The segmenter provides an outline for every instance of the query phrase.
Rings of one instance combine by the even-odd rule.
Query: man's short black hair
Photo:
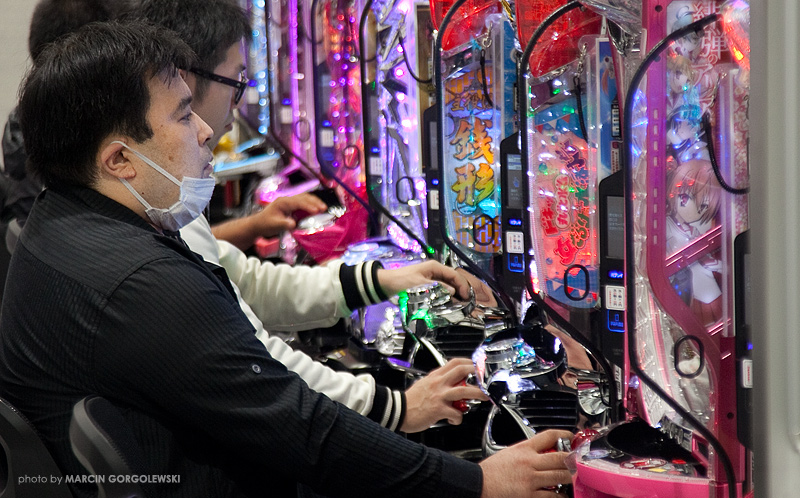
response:
[[[116,132],[140,143],[152,137],[153,132],[147,120],[150,98],[148,83],[152,77],[166,77],[176,74],[179,67],[189,67],[195,60],[192,50],[170,30],[140,22],[112,22],[90,24],[46,47],[23,84],[19,106],[19,118],[32,172],[40,177],[46,187],[62,184],[92,186],[98,177],[95,158],[103,139]]]
[[[113,19],[132,8],[132,0],[41,0],[34,9],[30,26],[28,44],[29,52],[34,63],[46,45],[90,22],[105,21]]]
[[[194,51],[198,58],[197,68],[212,72],[224,60],[228,49],[234,44],[249,36],[251,29],[247,14],[231,0],[144,0],[132,14],[154,24],[160,25],[175,31]],[[198,78],[194,96],[198,101],[202,100],[205,90],[210,82],[203,78]]]

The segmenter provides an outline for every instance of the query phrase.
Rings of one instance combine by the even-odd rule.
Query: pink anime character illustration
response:
[[[716,178],[709,160],[692,159],[676,166],[669,179],[668,210],[666,231],[667,239],[667,254],[672,255],[682,250],[694,240],[706,232],[716,224],[721,200],[721,187]],[[719,260],[710,254],[674,274],[670,280],[676,291],[704,325],[714,323],[722,317],[722,293],[715,274],[719,273],[722,266]]]

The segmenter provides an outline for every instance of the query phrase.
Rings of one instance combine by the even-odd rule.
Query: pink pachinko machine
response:
[[[627,422],[578,435],[573,445],[575,470],[574,489],[576,497],[739,497],[752,495],[749,417],[752,381],[744,297],[748,222],[747,199],[748,185],[749,5],[743,0],[726,1],[644,1],[642,15],[644,60],[631,79],[624,107],[625,230],[626,234],[624,283],[611,297],[625,310],[627,359],[622,379]]]

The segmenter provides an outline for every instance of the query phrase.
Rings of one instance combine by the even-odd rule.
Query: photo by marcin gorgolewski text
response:
[[[34,484],[44,484],[57,485],[75,483],[90,483],[94,484],[115,483],[167,484],[176,484],[180,483],[180,475],[84,475],[79,475],[54,476],[38,475],[22,475],[17,477],[17,485]]]

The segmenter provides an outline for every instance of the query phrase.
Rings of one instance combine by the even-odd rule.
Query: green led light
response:
[[[408,310],[407,303],[408,305],[408,295],[407,291],[402,291],[398,293],[398,306],[400,310],[401,317],[406,317]]]
[[[428,309],[419,309],[410,317],[409,321],[417,319],[423,319],[428,327],[429,328],[433,328],[433,321]]]

